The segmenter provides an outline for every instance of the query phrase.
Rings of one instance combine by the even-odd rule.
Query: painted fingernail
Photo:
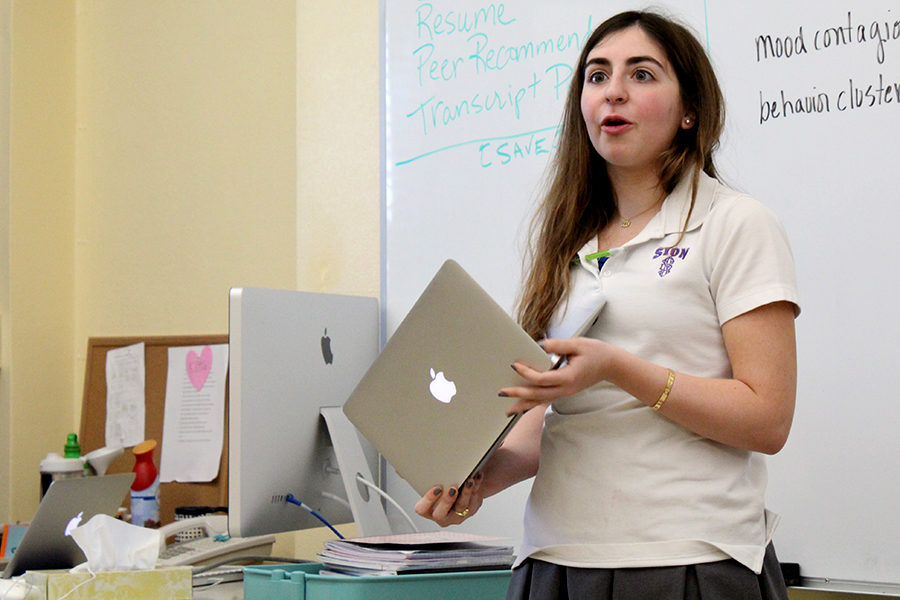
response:
[[[439,496],[442,494],[443,490],[441,487],[436,487],[433,492],[434,497],[435,496]]]
[[[514,370],[517,374],[518,372],[518,371],[515,365],[513,364],[511,365],[510,365],[513,371]]]
[[[484,476],[482,472],[478,472],[475,477],[476,480],[480,481],[483,477]]]
[[[470,479],[466,483],[466,488],[469,489],[473,487],[474,483],[474,481]]]
[[[508,394],[502,391],[498,393],[498,397],[508,397]]]
[[[456,496],[457,490],[454,488],[450,488],[448,495],[452,498]]]

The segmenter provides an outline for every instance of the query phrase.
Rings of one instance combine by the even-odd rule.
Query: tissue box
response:
[[[192,569],[188,566],[179,566],[149,570],[135,571],[114,571],[98,572],[93,575],[89,573],[71,573],[67,570],[29,571],[25,573],[25,580],[38,588],[37,600],[57,600],[64,597],[68,600],[156,600],[163,598],[177,600],[190,600],[192,596]]]

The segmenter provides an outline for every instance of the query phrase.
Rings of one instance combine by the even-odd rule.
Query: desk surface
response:
[[[214,586],[203,588],[194,588],[193,595],[194,600],[243,600],[243,582],[238,581],[220,584]]]

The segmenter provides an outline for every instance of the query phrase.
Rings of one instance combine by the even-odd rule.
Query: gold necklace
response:
[[[624,217],[620,215],[621,220],[620,225],[621,228],[627,228],[631,226],[632,220],[644,214],[653,209],[658,207],[658,203],[655,203],[650,206],[644,210],[636,214],[631,217]]]

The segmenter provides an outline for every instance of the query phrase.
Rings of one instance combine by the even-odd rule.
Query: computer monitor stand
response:
[[[346,417],[340,407],[322,407],[320,411],[325,420],[337,460],[339,469],[359,535],[363,537],[390,535],[392,530],[379,495],[357,480],[358,475],[370,482],[375,483],[355,428]]]

